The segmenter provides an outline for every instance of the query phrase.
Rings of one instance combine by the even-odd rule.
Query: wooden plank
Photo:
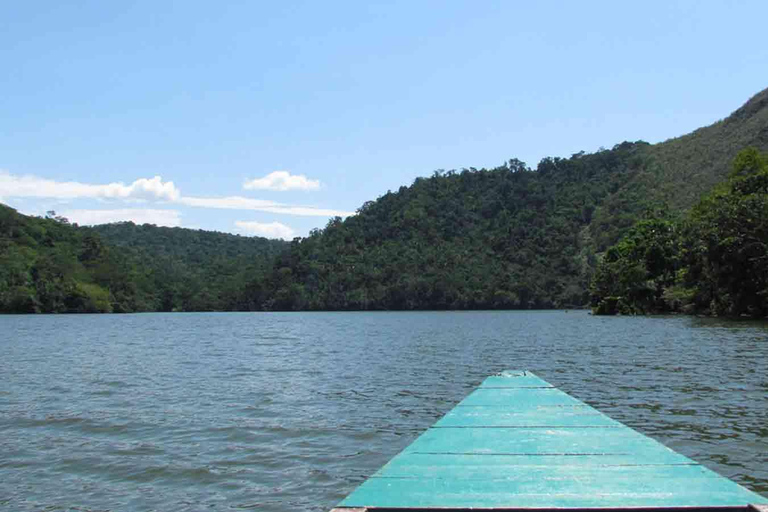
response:
[[[580,401],[555,388],[529,388],[525,389],[503,388],[478,388],[456,406],[503,406],[520,410],[549,406],[585,406]]]
[[[651,439],[627,429],[602,428],[600,432],[595,429],[573,428],[553,428],[541,429],[521,428],[517,429],[491,428],[436,429],[432,427],[403,451],[403,453],[443,453],[517,455],[574,455],[599,454],[630,455],[645,451],[671,451]]]
[[[555,415],[550,408],[533,408],[521,411],[514,408],[498,407],[456,407],[437,422],[433,427],[437,428],[442,427],[610,427],[623,428],[622,424],[590,408],[567,408]]]
[[[512,378],[502,376],[492,376],[485,379],[480,387],[485,388],[554,388],[551,384],[544,380],[532,374],[527,374]]]
[[[768,499],[748,490],[610,418],[550,385],[529,372],[506,372],[490,378],[340,503],[340,507],[411,509],[515,509],[674,508],[703,507],[711,509],[737,507],[743,510],[750,504],[757,508],[768,505]]]
[[[578,465],[558,466],[553,465],[541,466],[500,465],[491,467],[484,465],[466,466],[462,467],[461,480],[499,480],[522,482],[553,482],[559,485],[566,481],[597,482],[616,480],[629,481],[633,479],[651,480],[656,479],[691,478],[720,478],[718,475],[697,464],[675,466],[665,465],[607,466],[586,467]],[[436,465],[424,466],[399,465],[381,470],[372,476],[378,478],[443,479],[456,479],[457,467]]]
[[[554,456],[550,457],[530,456],[512,457],[504,456],[408,454],[402,454],[391,461],[372,476],[376,477],[405,478],[452,478],[458,475],[467,480],[500,478],[520,480],[531,479],[553,480],[573,478],[602,478],[610,476],[617,477],[671,478],[680,475],[688,474],[711,478],[719,478],[717,474],[673,452],[671,457],[659,462],[648,457],[646,464],[639,463],[630,456]]]
[[[484,508],[590,508],[738,506],[745,506],[752,498],[747,491],[730,481],[710,478],[687,478],[657,479],[640,481],[615,479],[594,481],[590,480],[571,480],[562,482],[540,481],[433,479],[411,479],[369,478],[352,495],[342,502],[341,506],[359,506],[401,508]]]

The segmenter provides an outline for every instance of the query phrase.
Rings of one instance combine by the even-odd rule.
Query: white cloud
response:
[[[240,196],[216,197],[202,197],[184,196],[179,199],[179,203],[189,206],[208,208],[226,209],[247,210],[260,210],[264,208],[268,208],[280,206],[280,204],[273,201],[248,198]]]
[[[189,206],[208,208],[244,210],[249,210],[281,214],[304,216],[315,216],[326,217],[339,216],[343,217],[354,215],[354,212],[343,211],[339,210],[318,208],[310,206],[304,206],[288,205],[272,201],[248,198],[240,196],[216,197],[195,197],[183,196],[177,202]]]
[[[328,209],[306,206],[283,205],[279,206],[264,208],[262,211],[274,213],[301,216],[335,217],[335,216],[344,217],[355,215],[355,212],[344,211],[332,209]]]
[[[175,201],[180,197],[180,193],[172,181],[163,182],[161,176],[156,176],[150,179],[141,178],[135,181],[129,186],[120,191],[127,195],[124,197],[155,199],[162,200]],[[125,187],[121,183],[108,185],[111,186]]]
[[[268,190],[277,191],[300,190],[315,190],[319,189],[321,185],[319,180],[308,179],[305,175],[292,175],[287,171],[275,171],[262,178],[259,178],[244,182],[243,188],[251,190]]]
[[[288,226],[278,222],[265,223],[261,223],[254,221],[236,221],[235,225],[245,232],[256,235],[271,238],[292,239],[295,235],[295,231]]]
[[[31,176],[16,176],[4,171],[0,171],[0,189],[5,197],[30,197],[64,199],[88,198],[109,199],[146,199],[174,201],[181,197],[173,182],[163,182],[160,176],[139,179],[128,185],[121,182],[115,182],[107,184],[88,184],[77,182],[63,182]]]
[[[156,209],[119,209],[103,210],[73,209],[59,212],[57,213],[73,222],[82,225],[92,225],[127,221],[131,221],[137,224],[154,224],[159,226],[176,227],[181,226],[181,217],[180,212],[176,210]]]
[[[0,169],[0,192],[5,199],[34,198],[44,198],[66,203],[76,199],[103,199],[131,202],[147,200],[164,201],[171,203],[201,208],[247,210],[286,215],[326,217],[354,215],[354,212],[308,206],[284,204],[273,201],[236,196],[216,197],[197,197],[183,196],[171,181],[164,182],[160,176],[138,179],[128,185],[121,182],[105,184],[89,184],[71,181],[63,182],[32,176],[16,176]],[[291,176],[287,173],[282,172],[291,179],[284,181],[284,186],[294,187],[296,183],[306,183],[319,185],[319,181],[307,180],[304,176]],[[143,211],[143,210],[73,210],[71,211],[118,212]],[[178,225],[168,223],[174,220],[163,216],[163,225]],[[72,220],[85,225],[85,221]]]

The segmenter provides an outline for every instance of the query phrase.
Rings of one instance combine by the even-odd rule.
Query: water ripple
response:
[[[754,490],[768,495],[768,328],[765,324],[676,317],[640,318],[593,318],[582,312],[443,312],[435,313],[207,314],[83,316],[4,316],[0,318],[0,448],[0,507],[15,510],[203,510],[326,511],[469,393],[488,375],[506,369],[528,369],[604,412]]]

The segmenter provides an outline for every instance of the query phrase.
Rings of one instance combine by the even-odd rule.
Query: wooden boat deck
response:
[[[361,485],[337,506],[336,512],[371,510],[564,510],[624,509],[647,510],[746,510],[750,507],[761,512],[768,512],[768,499],[750,491],[620,423],[554,387],[530,372],[510,371],[488,378],[465,399]]]

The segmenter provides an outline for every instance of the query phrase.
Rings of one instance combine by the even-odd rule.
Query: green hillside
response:
[[[568,158],[546,158],[533,171],[517,160],[495,169],[468,169],[438,173],[364,204],[354,218],[332,220],[327,227],[292,245],[290,251],[280,258],[267,280],[252,281],[251,303],[266,309],[439,309],[572,307],[587,304],[587,290],[600,254],[642,219],[654,217],[677,218],[727,175],[733,158],[745,145],[768,150],[768,90],[759,93],[726,119],[688,135],[656,145],[626,142],[593,154],[578,154]]]
[[[18,313],[41,312],[105,312],[150,309],[150,302],[148,276],[120,251],[107,247],[99,237],[70,225],[66,220],[52,213],[47,219],[24,216],[4,205],[0,205],[0,311]]]
[[[644,143],[625,143],[609,151],[563,159],[545,159],[534,172],[516,160],[492,170],[466,170],[437,173],[363,205],[353,218],[332,220],[326,228],[292,244],[290,250],[281,257],[268,281],[261,283],[262,308],[271,309],[462,309],[485,308],[551,308],[586,304],[589,268],[594,265],[592,243],[586,230],[596,209],[642,168]]]
[[[689,134],[649,147],[650,161],[649,169],[658,176],[658,184],[663,193],[664,200],[675,210],[688,209],[698,202],[702,195],[708,192],[717,184],[727,179],[732,163],[738,152],[747,147],[753,147],[763,151],[768,150],[768,88],[755,95],[743,106],[724,119],[707,127],[701,128]]]
[[[768,156],[751,147],[738,152],[725,181],[717,185],[683,216],[677,219],[648,219],[638,223],[615,245],[609,248],[597,267],[592,285],[593,312],[600,314],[626,314],[672,312],[702,313],[731,317],[751,316],[758,319],[768,316]]]
[[[0,205],[0,312],[21,313],[173,311],[226,310],[244,302],[242,281],[260,276],[286,244],[280,241],[209,232],[122,223],[89,228],[79,227],[52,213],[46,218],[25,216],[4,205]]]
[[[156,304],[150,309],[162,311],[207,311],[243,309],[248,300],[244,293],[243,283],[248,280],[261,278],[270,268],[275,257],[288,246],[287,242],[257,237],[248,237],[217,232],[179,228],[158,227],[153,225],[137,225],[131,222],[124,222],[91,227],[109,246],[136,261],[155,278],[153,289]]]
[[[686,135],[653,145],[647,145],[643,152],[644,165],[622,187],[608,197],[597,210],[589,229],[596,244],[596,249],[601,252],[611,245],[643,215],[645,204],[652,203],[665,206],[672,215],[678,214],[691,207],[706,193],[727,177],[732,161],[739,151],[747,147],[753,147],[763,151],[768,150],[768,88],[752,97],[748,102],[725,119]]]

